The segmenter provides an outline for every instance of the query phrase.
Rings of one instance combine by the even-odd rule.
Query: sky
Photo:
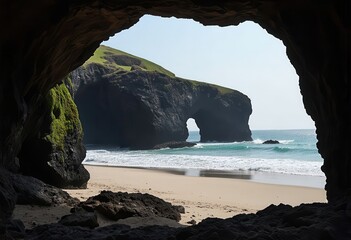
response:
[[[248,96],[251,100],[253,111],[250,117],[249,124],[251,130],[292,129],[315,129],[314,123],[306,113],[303,105],[298,82],[298,77],[286,54],[286,49],[282,42],[268,33],[258,25],[252,22],[245,22],[237,26],[224,27],[212,26],[204,26],[190,19],[164,18],[147,15],[141,18],[139,22],[132,27],[117,34],[101,44],[103,44],[149,60],[171,71],[178,77],[212,83],[238,90]],[[197,128],[193,120],[187,124],[190,131]]]

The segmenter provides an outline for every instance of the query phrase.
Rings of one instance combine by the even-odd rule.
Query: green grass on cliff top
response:
[[[101,45],[95,52],[93,56],[86,61],[83,66],[87,66],[88,64],[95,63],[107,66],[108,67],[117,69],[115,71],[122,69],[126,71],[130,71],[132,66],[125,66],[119,65],[115,62],[111,62],[105,58],[112,55],[119,56],[126,56],[137,59],[141,61],[140,68],[149,71],[154,71],[165,74],[170,77],[175,77],[175,74],[152,62],[147,60],[130,54],[113,48],[107,46]],[[202,85],[209,85],[218,89],[221,94],[225,94],[234,92],[235,90],[228,88],[216,85],[193,80],[183,79],[183,80],[191,82],[194,87]]]
[[[185,79],[183,80],[189,81],[194,85],[192,86],[208,85],[213,86],[211,87],[217,88],[217,89],[221,94],[225,94],[234,92],[235,90],[221,86],[214,84],[206,83],[194,80],[191,80]]]
[[[171,77],[175,77],[175,74],[152,62],[147,60],[130,54],[119,50],[115,49],[102,45],[95,51],[95,52],[93,56],[91,57],[85,62],[83,66],[85,66],[91,63],[96,63],[104,65],[108,65],[110,67],[116,68],[116,70],[121,69],[121,68],[127,71],[130,71],[132,66],[126,66],[118,65],[117,63],[113,62],[107,60],[106,57],[113,55],[118,56],[126,56],[137,59],[141,61],[141,64],[138,66],[147,71],[154,71],[165,74]]]

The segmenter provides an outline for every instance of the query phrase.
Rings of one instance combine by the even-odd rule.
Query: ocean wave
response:
[[[264,141],[260,139],[254,139],[252,142],[255,144],[262,144]]]
[[[294,140],[278,140],[280,144],[289,144],[294,142]]]
[[[88,150],[86,159],[83,163],[88,164],[101,164],[117,166],[138,167],[169,168],[200,169],[227,170],[236,170],[253,171],[301,175],[320,176],[324,175],[320,169],[322,162],[318,161],[303,161],[291,159],[275,159],[229,156],[216,156],[180,155],[176,154],[172,155],[155,154],[144,152],[131,153],[131,152],[105,153]]]
[[[267,153],[271,152],[271,154],[280,153],[286,153],[299,154],[303,157],[304,154],[318,154],[317,148],[313,145],[309,146],[308,145],[288,144],[257,144],[242,142],[244,143],[237,143],[217,144],[215,145],[206,143],[198,144],[192,148],[184,149],[179,149],[176,151],[180,154],[184,153],[185,154],[189,154],[194,155],[189,152],[191,152],[202,155],[206,155],[207,153],[211,153],[210,155],[216,151],[215,154],[224,155],[228,155],[226,154],[232,155],[239,152],[244,152],[241,154],[248,153],[255,153],[259,154],[263,153],[267,154]],[[168,152],[173,154],[174,149]]]
[[[285,147],[274,147],[273,150],[274,151],[278,152],[283,153],[296,150],[297,149],[293,149]],[[301,149],[297,150],[300,151],[301,151]]]

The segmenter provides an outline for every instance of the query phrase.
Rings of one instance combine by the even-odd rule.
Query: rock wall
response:
[[[83,145],[83,131],[79,120],[78,111],[65,84],[72,84],[70,79],[66,79],[65,83],[60,84],[51,89],[44,102],[38,109],[36,115],[41,116],[33,127],[32,131],[24,141],[18,157],[20,165],[20,172],[26,175],[33,176],[47,183],[60,187],[68,188],[72,187],[85,188],[90,175],[81,163],[84,160],[86,151]]]
[[[221,26],[236,25],[249,19],[258,23],[270,33],[283,41],[287,48],[287,55],[298,73],[303,101],[307,112],[316,123],[318,142],[317,146],[324,160],[323,170],[327,177],[326,189],[329,201],[335,201],[339,198],[350,195],[351,185],[351,151],[348,144],[351,133],[351,109],[350,58],[351,54],[350,41],[351,24],[350,13],[350,4],[348,0],[332,1],[301,1],[291,0],[281,1],[263,0],[257,1],[233,0],[213,1],[173,0],[153,1],[149,0],[121,1],[66,1],[52,0],[21,3],[5,0],[0,3],[0,22],[2,33],[0,40],[0,68],[2,75],[0,86],[0,165],[12,171],[18,171],[19,167],[18,155],[26,138],[34,130],[33,126],[40,117],[35,113],[49,90],[69,73],[86,61],[103,40],[133,25],[145,14],[150,14],[167,17],[190,18],[207,25],[217,25]]]
[[[94,144],[111,144],[138,149],[152,148],[156,145],[168,142],[179,141],[186,141],[188,134],[186,123],[189,118],[194,118],[200,130],[201,142],[216,141],[220,142],[251,141],[251,132],[248,125],[249,116],[252,112],[250,98],[237,91],[205,83],[177,78],[157,71],[148,71],[134,65],[130,71],[124,70],[115,71],[116,69],[107,66],[122,62],[126,55],[113,55],[115,59],[107,61],[103,64],[92,63],[86,64],[71,73],[73,85],[72,94],[79,110],[81,121],[84,129],[85,143]],[[108,54],[109,59],[112,54]]]

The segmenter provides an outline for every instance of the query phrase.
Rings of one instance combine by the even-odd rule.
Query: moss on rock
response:
[[[57,85],[52,89],[51,89],[47,97],[47,103],[50,110],[50,114],[51,120],[50,130],[49,134],[44,137],[44,139],[50,142],[55,150],[64,150],[66,140],[66,136],[71,135],[75,130],[79,139],[76,140],[79,141],[82,139],[82,127],[80,122],[77,108],[65,84],[64,83]],[[70,85],[72,84],[69,78],[66,78],[65,82]]]
[[[33,176],[40,179],[45,182],[58,187],[67,188],[85,188],[90,175],[81,163],[85,157],[86,152],[83,143],[83,132],[79,117],[77,108],[68,89],[73,86],[68,76],[63,83],[57,85],[50,90],[35,114],[40,116],[33,133],[29,135],[23,144],[19,157],[21,166],[21,170],[24,174]]]

